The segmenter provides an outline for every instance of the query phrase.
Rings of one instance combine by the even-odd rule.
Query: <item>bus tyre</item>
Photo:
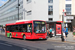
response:
[[[10,39],[11,37],[11,33],[9,37]]]
[[[23,40],[27,39],[26,38],[25,34],[24,36],[23,34]]]

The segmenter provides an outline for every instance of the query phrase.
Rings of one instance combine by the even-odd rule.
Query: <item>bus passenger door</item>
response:
[[[31,37],[32,31],[32,24],[28,23],[30,24],[23,24],[23,28],[26,30],[24,34],[25,34],[26,38],[27,38]],[[24,31],[23,30],[23,32],[24,32]]]
[[[27,26],[27,34],[30,35],[32,34],[32,26],[33,25],[29,24]]]

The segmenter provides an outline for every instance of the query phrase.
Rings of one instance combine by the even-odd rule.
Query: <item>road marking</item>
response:
[[[53,45],[60,46],[64,46],[66,44],[51,44]]]
[[[23,50],[29,50],[24,48],[23,48]]]
[[[0,44],[8,46],[13,46],[8,44],[3,43],[0,43]]]

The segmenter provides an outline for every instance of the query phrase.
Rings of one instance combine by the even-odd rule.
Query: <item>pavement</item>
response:
[[[67,39],[66,37],[66,42],[71,42],[75,43],[75,40],[73,39],[75,39],[72,34],[72,32],[69,32]],[[59,37],[51,37],[53,38],[48,38],[48,40],[60,41],[61,41],[61,38]]]
[[[66,37],[67,41],[65,42],[70,42],[75,43],[75,40],[73,39],[75,39],[72,34],[72,32],[69,32],[67,39]],[[47,40],[50,41],[48,40],[52,41],[50,40],[55,41],[61,41],[61,38],[59,37],[52,37],[51,39],[49,36]],[[1,33],[0,34],[1,35],[5,35],[5,33],[3,32]]]

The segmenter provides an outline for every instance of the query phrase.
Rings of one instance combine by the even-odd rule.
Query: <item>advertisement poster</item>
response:
[[[62,30],[61,25],[62,24],[56,24],[56,35],[61,35],[62,31],[61,28]]]

